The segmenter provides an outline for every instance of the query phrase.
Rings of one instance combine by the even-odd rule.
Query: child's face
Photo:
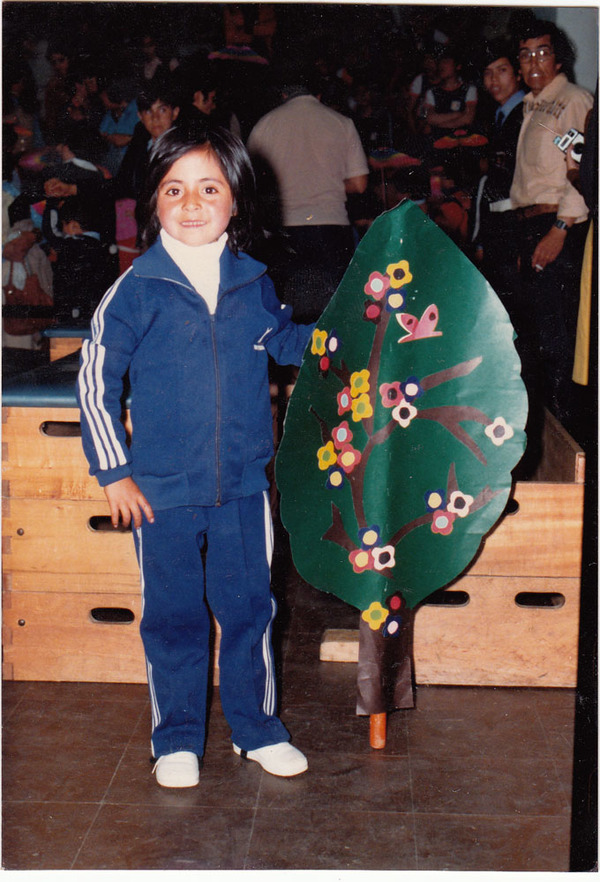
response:
[[[195,246],[207,244],[216,241],[227,228],[234,212],[234,199],[229,185],[216,157],[207,148],[189,152],[175,162],[158,186],[157,213],[161,227],[170,235],[184,244]]]
[[[149,109],[139,111],[138,115],[151,138],[155,140],[171,128],[179,113],[179,108],[166,103],[159,99],[153,103]]]

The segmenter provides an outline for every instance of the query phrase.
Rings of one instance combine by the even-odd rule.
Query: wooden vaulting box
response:
[[[131,534],[111,528],[104,492],[90,476],[81,446],[79,418],[74,389],[79,357],[76,353],[6,383],[3,395],[3,623],[4,679],[121,682],[145,682],[146,676],[139,626],[141,607],[138,572]],[[514,513],[506,515],[487,538],[480,556],[456,583],[417,612],[415,628],[415,671],[419,683],[464,685],[573,686],[576,680],[583,501],[584,454],[551,416],[547,416],[545,460],[534,481],[515,484]],[[321,658],[343,661],[357,660],[357,645],[352,633],[329,632],[334,638],[321,646]],[[334,643],[338,646],[332,656],[326,649]]]

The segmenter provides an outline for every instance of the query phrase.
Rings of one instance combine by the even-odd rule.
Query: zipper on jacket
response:
[[[221,506],[221,474],[220,451],[221,423],[221,398],[220,394],[221,388],[220,379],[219,364],[216,341],[215,314],[211,314],[210,318],[211,334],[215,372],[216,412],[215,451],[216,471],[216,497],[215,506]]]

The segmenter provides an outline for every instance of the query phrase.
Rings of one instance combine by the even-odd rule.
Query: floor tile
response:
[[[2,863],[4,870],[54,870],[69,869],[99,808],[96,804],[77,804],[66,802],[3,802],[3,833]]]
[[[252,830],[253,813],[237,809],[215,811],[214,807],[201,808],[169,805],[103,805],[72,867],[77,870],[105,869],[144,870],[243,869]]]
[[[417,846],[418,871],[517,871],[536,872],[547,871],[566,872],[569,868],[569,827],[561,818],[545,817],[458,815],[439,815],[415,814],[415,835]]]
[[[300,810],[294,806],[287,810],[259,809],[255,820],[251,847],[245,869],[306,870],[415,870],[416,864],[412,815],[406,814],[340,810],[333,813],[326,809]]]
[[[483,756],[469,757],[441,756],[437,758],[411,754],[411,770],[415,811],[427,813],[438,812],[442,814],[531,815],[568,816],[569,806],[556,775],[553,764],[547,758],[526,759]]]
[[[260,808],[288,808],[292,803],[295,809],[303,811],[326,808],[333,813],[346,810],[373,812],[412,812],[409,762],[407,757],[385,757],[376,751],[362,757],[345,754],[311,754],[308,772],[293,779],[277,778],[263,773],[260,794]]]

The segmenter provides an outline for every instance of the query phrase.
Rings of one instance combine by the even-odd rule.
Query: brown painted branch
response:
[[[483,357],[479,356],[438,372],[429,375],[420,380],[420,384],[424,391],[431,389],[441,384],[456,378],[466,376],[474,370],[482,361]]]
[[[417,411],[416,419],[426,419],[438,422],[442,425],[472,452],[481,463],[486,465],[487,461],[484,455],[476,443],[460,425],[460,422],[468,420],[488,425],[492,422],[488,416],[474,407],[449,405]]]

